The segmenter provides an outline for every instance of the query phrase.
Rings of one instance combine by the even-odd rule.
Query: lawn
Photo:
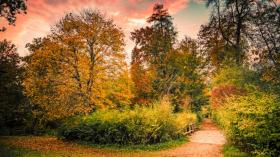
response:
[[[46,156],[55,157],[82,157],[93,156],[97,157],[122,156],[133,156],[137,157],[144,156],[160,156],[160,150],[164,150],[182,145],[186,142],[186,139],[182,139],[174,141],[159,144],[151,145],[141,145],[129,146],[105,145],[91,145],[83,143],[84,144],[73,143],[62,141],[54,137],[44,136],[4,136],[6,137],[1,137],[0,142],[0,151],[1,157],[42,157]]]

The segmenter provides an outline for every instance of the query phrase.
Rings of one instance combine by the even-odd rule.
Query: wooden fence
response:
[[[192,133],[196,130],[196,123],[193,123],[189,124],[185,131],[186,131],[185,134],[186,135],[188,135]]]

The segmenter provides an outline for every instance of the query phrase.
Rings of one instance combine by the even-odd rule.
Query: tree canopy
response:
[[[50,35],[44,38],[34,40],[34,42],[27,45],[31,52],[26,58],[26,76],[24,80],[25,91],[27,95],[38,108],[34,114],[40,116],[42,120],[54,120],[59,119],[80,113],[87,113],[98,107],[121,105],[129,102],[130,95],[129,90],[129,78],[123,52],[123,32],[114,24],[112,20],[106,18],[100,12],[91,10],[85,10],[78,14],[68,14],[63,18],[53,27]],[[119,84],[113,88],[111,88],[116,82]],[[117,92],[123,92],[123,95],[119,95]]]
[[[26,13],[27,8],[26,4],[26,0],[1,0],[0,3],[0,18],[3,18],[7,20],[9,25],[14,25],[16,20],[16,15],[22,13]],[[0,30],[1,31],[5,31],[6,28],[4,27],[3,26]]]

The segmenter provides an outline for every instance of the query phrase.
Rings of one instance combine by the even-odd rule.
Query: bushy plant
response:
[[[279,96],[272,90],[270,90],[270,85],[262,81],[259,73],[239,66],[221,68],[212,80],[211,104],[212,112],[212,116],[220,125],[225,131],[229,140],[229,142],[241,148],[245,151],[255,156],[280,156],[280,135],[280,103]]]
[[[211,106],[212,108],[216,108],[220,106],[226,98],[233,96],[239,95],[243,95],[245,92],[245,90],[243,89],[237,88],[236,86],[232,85],[220,85],[212,89],[211,94]]]
[[[218,70],[218,71],[214,76],[214,78],[212,78],[212,82],[211,84],[213,88],[222,85],[232,85],[237,87],[238,88],[246,88],[248,84],[253,85],[255,85],[260,83],[260,76],[258,72],[248,69],[248,68],[236,65],[228,65],[230,66],[226,66]]]
[[[211,108],[217,108],[224,103],[223,101],[229,97],[236,96],[246,95],[246,94],[261,88],[260,86],[261,82],[259,73],[257,72],[241,66],[236,65],[232,64],[234,65],[225,66],[219,69],[212,79],[211,82],[211,88],[212,86],[211,93]]]
[[[254,155],[259,156],[280,156],[280,122],[280,101],[278,97],[273,94],[256,91],[245,96],[233,97],[227,99],[225,103],[219,108],[215,110],[215,117],[219,124],[223,127],[227,134],[231,142],[239,146]]]
[[[72,140],[77,140],[84,141],[96,144],[118,144],[122,145],[137,144],[151,144],[163,142],[179,138],[183,136],[188,124],[192,123],[196,121],[195,115],[188,113],[181,113],[173,114],[171,106],[168,102],[164,101],[164,102],[154,104],[149,107],[135,107],[134,109],[112,110],[99,110],[89,115],[85,116],[78,116],[68,120],[59,130],[59,137],[63,139]]]

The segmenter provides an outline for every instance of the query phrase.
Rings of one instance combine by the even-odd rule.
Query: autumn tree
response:
[[[16,20],[16,15],[22,13],[26,13],[27,8],[26,4],[26,0],[1,0],[0,3],[0,19],[3,18],[7,20],[9,25],[14,25]],[[4,27],[3,26],[0,30],[1,31],[5,31],[6,28]]]
[[[172,22],[172,18],[169,14],[167,10],[160,4],[156,4],[153,9],[153,14],[146,20],[150,26],[138,29],[131,33],[131,38],[135,43],[135,47],[132,53],[132,68],[135,73],[132,73],[132,77],[137,78],[144,78],[135,82],[138,93],[142,93],[142,95],[147,95],[151,97],[156,98],[160,96],[168,94],[167,88],[160,88],[163,86],[168,86],[166,81],[167,74],[165,61],[166,62],[168,55],[172,50],[176,39],[176,32]],[[146,87],[141,92],[141,88],[144,84]],[[149,94],[146,92],[150,92]]]
[[[110,107],[113,108],[127,107],[127,106],[131,104],[131,100],[134,96],[133,91],[132,93],[133,88],[133,84],[132,79],[130,75],[129,70],[127,66],[125,66],[123,70],[111,76],[110,76],[106,82],[104,82],[106,86],[106,95],[105,104]]]
[[[119,101],[123,104],[129,103],[129,88],[128,81],[121,81],[130,77],[124,75],[127,70],[124,58],[123,47],[124,43],[123,36],[123,32],[114,24],[112,20],[104,17],[99,11],[85,10],[78,14],[68,14],[63,18],[53,27],[50,35],[44,38],[34,40],[34,42],[27,45],[32,54],[26,58],[27,66],[26,64],[27,72],[24,83],[26,93],[38,109],[33,111],[35,116],[39,116],[42,121],[38,123],[46,123],[43,121],[55,120],[71,116],[72,115],[82,113],[87,113],[98,107],[110,106]],[[112,82],[117,80],[124,86],[112,88]],[[118,93],[121,93],[125,96],[123,97]],[[113,99],[121,99],[119,100],[111,100]]]
[[[152,97],[152,93],[153,89],[152,86],[152,82],[155,76],[155,68],[151,67],[151,58],[147,52],[153,49],[150,46],[150,42],[152,41],[152,37],[153,29],[149,27],[145,27],[145,28],[138,29],[131,33],[131,39],[135,41],[137,43],[136,44],[132,52],[131,71],[131,75],[134,85],[135,101],[139,103],[148,103]]]
[[[135,98],[139,100],[140,103],[146,103],[153,100],[156,100],[165,96],[168,96],[174,106],[175,111],[179,111],[183,109],[191,109],[194,111],[199,111],[201,106],[207,101],[203,95],[204,85],[201,74],[202,59],[197,42],[187,37],[178,44],[176,40],[177,34],[173,25],[172,19],[167,10],[163,8],[163,5],[157,4],[154,7],[153,13],[147,20],[149,26],[138,29],[131,33],[131,39],[135,42],[135,46],[132,52],[132,60],[131,71],[136,93]]]

